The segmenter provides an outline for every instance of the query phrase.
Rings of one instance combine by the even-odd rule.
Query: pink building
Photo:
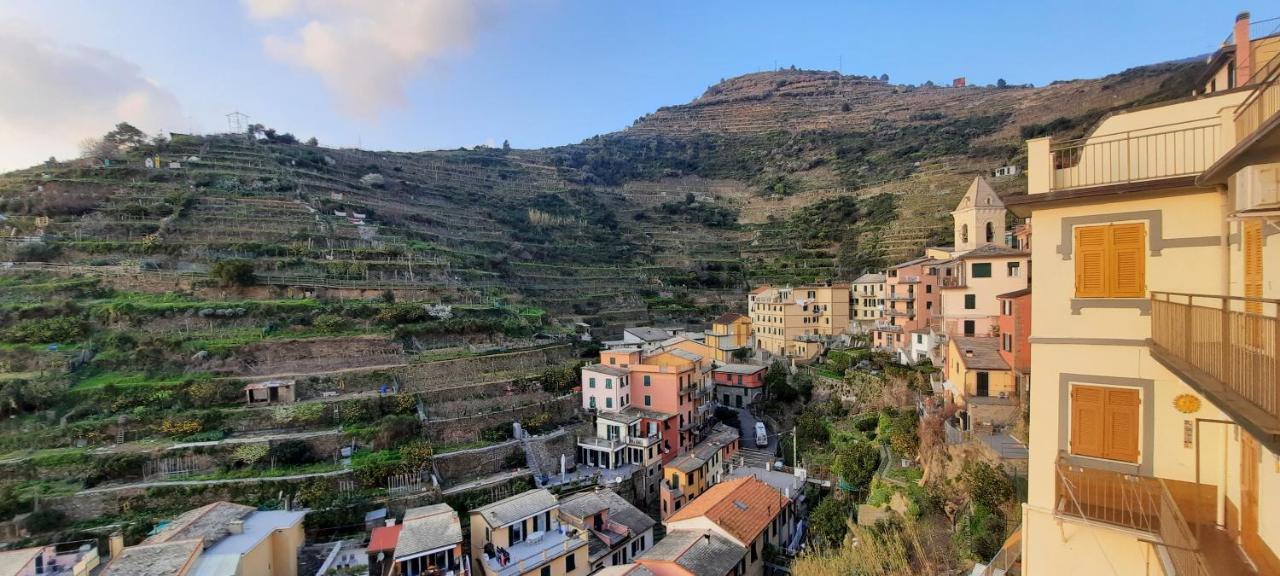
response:
[[[618,411],[627,407],[630,402],[629,369],[603,364],[594,364],[583,367],[581,376],[583,408],[587,410],[610,411]]]
[[[912,362],[910,334],[914,331],[927,327],[934,315],[940,314],[940,301],[938,265],[942,262],[928,255],[892,267],[886,272],[883,315],[872,329],[873,344],[875,348],[893,353],[903,362]]]

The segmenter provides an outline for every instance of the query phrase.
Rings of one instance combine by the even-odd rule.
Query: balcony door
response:
[[[976,395],[980,397],[985,397],[989,396],[989,372],[981,371],[976,373]]]
[[[1261,457],[1259,445],[1248,433],[1241,432],[1241,489],[1240,532],[1241,546],[1252,559],[1266,558],[1263,552],[1267,551],[1266,545],[1259,536],[1259,509],[1258,488],[1259,476],[1258,463]]]

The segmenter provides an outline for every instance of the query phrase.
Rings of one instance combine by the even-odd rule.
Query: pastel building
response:
[[[612,490],[598,488],[593,491],[577,493],[561,498],[559,514],[563,523],[589,534],[588,547],[591,570],[596,571],[609,566],[628,563],[654,545],[653,528],[657,522]]]
[[[748,307],[756,348],[769,354],[791,358],[808,359],[822,353],[829,341],[845,332],[849,325],[851,314],[851,285],[842,283],[825,283],[792,287],[778,287],[762,286],[748,294]]]
[[[665,524],[669,532],[711,533],[727,539],[747,551],[741,562],[740,574],[763,574],[765,549],[770,545],[786,548],[798,518],[792,500],[765,482],[753,476],[745,476],[721,482],[666,519]]]
[[[752,346],[752,337],[751,318],[745,315],[733,312],[722,314],[713,320],[709,329],[705,331],[705,343],[714,350],[714,361],[726,363],[733,361],[734,353],[738,351]]]
[[[889,268],[886,273],[884,303],[880,321],[875,324],[872,331],[872,347],[894,354],[902,362],[912,363],[926,358],[918,356],[913,357],[911,351],[911,333],[929,326],[930,322],[941,310],[938,272],[941,261],[931,256],[924,256]]]
[[[739,450],[740,433],[737,429],[721,424],[716,424],[707,438],[703,440],[686,452],[664,465],[662,474],[660,515],[664,519],[678,510],[710,487],[720,482],[729,471],[729,460]]]
[[[1205,83],[1195,96],[1166,104],[1110,114],[1080,140],[1029,139],[1026,196],[1005,198],[1015,214],[1030,218],[1038,239],[1032,245],[1031,385],[1028,501],[1023,507],[1020,552],[1024,574],[1280,574],[1280,309],[1280,56],[1275,56],[1275,37],[1253,39],[1248,13],[1238,16],[1229,46],[1211,60]]]
[[[738,408],[748,406],[759,399],[764,390],[764,378],[768,371],[768,367],[761,365],[737,364],[724,364],[712,369],[712,380],[714,387],[714,398],[723,406]]]
[[[886,275],[878,273],[868,273],[860,276],[851,283],[852,297],[852,324],[860,332],[869,332],[880,319],[883,311]]]
[[[620,410],[630,405],[629,369],[605,364],[594,364],[582,367],[582,396],[583,408],[587,410]]]
[[[473,560],[473,569],[476,573],[494,576],[581,576],[591,572],[588,548],[589,535],[587,531],[562,524],[559,512],[560,503],[556,496],[546,489],[536,489],[521,493],[475,509],[470,512],[470,555]]]

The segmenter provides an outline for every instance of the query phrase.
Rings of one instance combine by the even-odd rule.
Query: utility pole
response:
[[[797,426],[793,424],[793,470],[799,467],[798,456],[798,443]]]

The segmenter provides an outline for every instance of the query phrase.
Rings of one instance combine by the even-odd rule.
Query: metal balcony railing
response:
[[[1255,72],[1253,77],[1258,79],[1257,86],[1237,109],[1234,121],[1236,139],[1237,143],[1244,141],[1280,110],[1280,55],[1279,53]]]
[[[1051,148],[1052,190],[1064,190],[1198,175],[1215,162],[1230,147],[1222,141],[1220,117],[1210,117],[1106,135],[1098,135],[1056,143]]]
[[[1280,339],[1280,324],[1277,320],[1280,300],[1230,296],[1160,292],[1152,292],[1152,352],[1158,358],[1167,358],[1188,369],[1190,375],[1208,395],[1236,395],[1258,410],[1243,415],[1254,414],[1269,420],[1263,427],[1273,428],[1280,415],[1280,355],[1276,352]]]
[[[1156,478],[1115,472],[1067,464],[1060,456],[1057,466],[1057,516],[1148,534],[1152,545],[1164,548],[1168,557],[1170,574],[1176,576],[1207,576],[1211,573],[1201,552],[1198,540],[1163,480]]]

